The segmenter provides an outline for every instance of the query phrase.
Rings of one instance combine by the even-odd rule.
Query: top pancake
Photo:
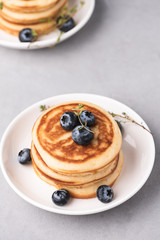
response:
[[[106,165],[112,161],[119,153],[121,148],[122,141],[122,137],[119,128],[117,124],[110,114],[106,111],[98,106],[90,103],[84,102],[70,102],[54,106],[43,113],[37,120],[33,128],[32,135],[32,139],[35,146],[37,150],[41,156],[44,162],[52,169],[56,170],[60,172],[68,172],[72,173],[81,172],[86,172],[104,167]],[[95,125],[91,128],[94,132],[94,138],[89,145],[83,146],[78,145],[72,140],[71,133],[66,131],[61,127],[60,123],[60,119],[64,112],[68,111],[72,111],[73,108],[77,108],[79,103],[84,105],[83,110],[87,110],[92,112],[95,116]]]

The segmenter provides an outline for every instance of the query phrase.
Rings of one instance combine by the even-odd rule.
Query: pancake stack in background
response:
[[[27,0],[29,1],[23,0],[2,0],[1,6],[2,4],[2,6],[0,10],[0,29],[1,29],[13,35],[18,35],[21,30],[25,28],[30,28],[36,31],[37,34],[40,35],[48,33],[53,30],[56,26],[56,20],[59,15],[60,15],[63,8],[67,6],[68,4],[68,0]]]
[[[114,184],[120,173],[123,165],[123,156],[121,150],[122,138],[121,133],[117,124],[110,114],[106,111],[98,106],[90,103],[82,102],[70,102],[51,107],[40,116],[35,123],[32,132],[32,142],[31,151],[33,167],[37,175],[44,181],[54,186],[58,189],[64,188],[69,191],[72,197],[81,198],[88,198],[95,197],[97,189],[100,185],[107,185],[111,186]],[[62,128],[60,124],[60,119],[63,114],[68,111],[72,111],[80,104],[85,106],[81,109],[92,112],[95,117],[95,125],[91,128],[94,132],[94,137],[90,144],[84,146],[78,145],[72,140],[71,131],[67,131]]]

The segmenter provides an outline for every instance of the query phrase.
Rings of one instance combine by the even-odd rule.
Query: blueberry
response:
[[[35,32],[36,31],[30,28],[25,28],[23,29],[19,32],[19,40],[22,42],[32,42],[36,40],[37,38],[37,33]]]
[[[97,196],[100,201],[104,203],[108,203],[111,202],[114,196],[114,193],[112,188],[106,185],[101,185],[97,190]]]
[[[73,19],[74,18],[71,18],[68,14],[65,18],[63,17],[62,19],[61,15],[57,20],[58,28],[63,32],[67,32],[73,28],[75,27],[75,23]]]
[[[24,164],[25,164],[31,161],[30,149],[29,148],[25,148],[19,152],[18,155],[18,159],[19,163]]]
[[[52,194],[52,200],[56,205],[61,206],[65,205],[69,200],[70,199],[70,195],[68,191],[64,189],[60,189],[56,191]]]
[[[71,112],[65,112],[62,116],[60,120],[60,123],[63,129],[67,130],[65,131],[69,131],[73,130],[73,129],[78,123],[78,118],[75,113]]]
[[[95,117],[92,112],[88,111],[82,111],[82,113],[80,115],[80,119],[85,126],[85,124],[90,127],[94,125],[95,121]]]
[[[90,143],[94,136],[95,135],[91,132],[87,130],[83,127],[81,126],[83,125],[78,125],[80,126],[75,127],[72,132],[72,138],[75,143],[79,145],[86,145]],[[87,128],[90,130],[90,129],[88,126]]]
[[[122,133],[123,132],[123,128],[120,122],[116,120],[116,121],[121,132]]]

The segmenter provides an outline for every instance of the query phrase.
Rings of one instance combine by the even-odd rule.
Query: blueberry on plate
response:
[[[94,136],[93,132],[87,131],[91,129],[88,127],[84,128],[82,125],[78,125],[80,126],[75,127],[72,132],[72,138],[75,143],[79,145],[85,145],[89,144],[92,140]]]
[[[36,40],[38,35],[37,35],[36,31],[30,28],[26,28],[22,29],[19,33],[19,38],[20,42],[32,42]]]
[[[60,120],[60,123],[63,129],[67,131],[71,131],[78,123],[78,118],[74,112],[65,112],[62,116]]]
[[[86,125],[90,127],[94,125],[95,121],[95,117],[92,112],[88,111],[84,110],[86,111],[82,111],[82,113],[80,115],[80,119],[84,126],[85,125]]]
[[[19,152],[18,155],[18,159],[19,163],[24,164],[25,164],[31,161],[31,157],[30,150],[29,148],[25,148]]]
[[[52,196],[52,200],[56,205],[61,206],[65,205],[69,200],[70,199],[70,195],[68,191],[64,189],[58,189],[60,190],[55,190],[57,191],[53,192]]]
[[[71,29],[75,27],[75,23],[73,19],[74,18],[72,18],[68,15],[64,17],[61,17],[63,16],[58,17],[57,22],[59,30],[63,32],[67,32],[71,30]]]
[[[97,197],[100,201],[104,203],[108,203],[111,202],[114,196],[114,193],[112,188],[106,185],[102,185],[98,187],[97,192]]]

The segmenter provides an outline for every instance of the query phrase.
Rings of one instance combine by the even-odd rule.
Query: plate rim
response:
[[[91,5],[89,10],[86,15],[82,18],[81,22],[77,24],[74,28],[62,35],[60,40],[59,43],[56,43],[56,42],[53,38],[40,41],[33,42],[32,44],[28,43],[15,42],[3,40],[0,39],[0,46],[9,48],[13,49],[26,50],[32,50],[44,48],[50,47],[56,44],[56,45],[66,40],[72,36],[73,35],[80,31],[87,23],[91,17],[93,13],[95,8],[96,0],[89,0],[87,1],[91,1]]]
[[[121,102],[109,97],[104,96],[95,94],[85,93],[69,93],[67,94],[63,94],[57,95],[43,99],[34,103],[26,108],[22,111],[15,117],[13,119],[5,130],[1,138],[0,145],[0,167],[5,178],[7,182],[14,191],[23,199],[29,203],[37,207],[50,212],[67,215],[88,215],[102,212],[111,209],[120,205],[128,200],[132,197],[141,189],[148,179],[152,171],[154,165],[155,159],[155,144],[153,136],[151,134],[152,144],[152,152],[153,150],[152,157],[152,161],[150,161],[150,168],[147,173],[143,178],[141,182],[136,189],[115,203],[113,202],[110,203],[110,207],[108,209],[107,205],[102,205],[104,206],[97,208],[99,209],[87,210],[77,210],[73,212],[74,211],[66,209],[60,208],[54,208],[48,207],[42,204],[37,202],[26,195],[19,190],[13,183],[7,174],[7,172],[5,169],[2,158],[3,158],[3,149],[8,135],[13,126],[20,117],[24,114],[31,109],[37,107],[35,106],[41,105],[43,101],[51,101],[58,98],[72,97],[76,96],[76,97],[84,95],[89,96],[107,99],[122,105],[129,109],[139,117],[143,120],[144,125],[149,129],[148,126],[139,114],[138,114],[131,108]]]

